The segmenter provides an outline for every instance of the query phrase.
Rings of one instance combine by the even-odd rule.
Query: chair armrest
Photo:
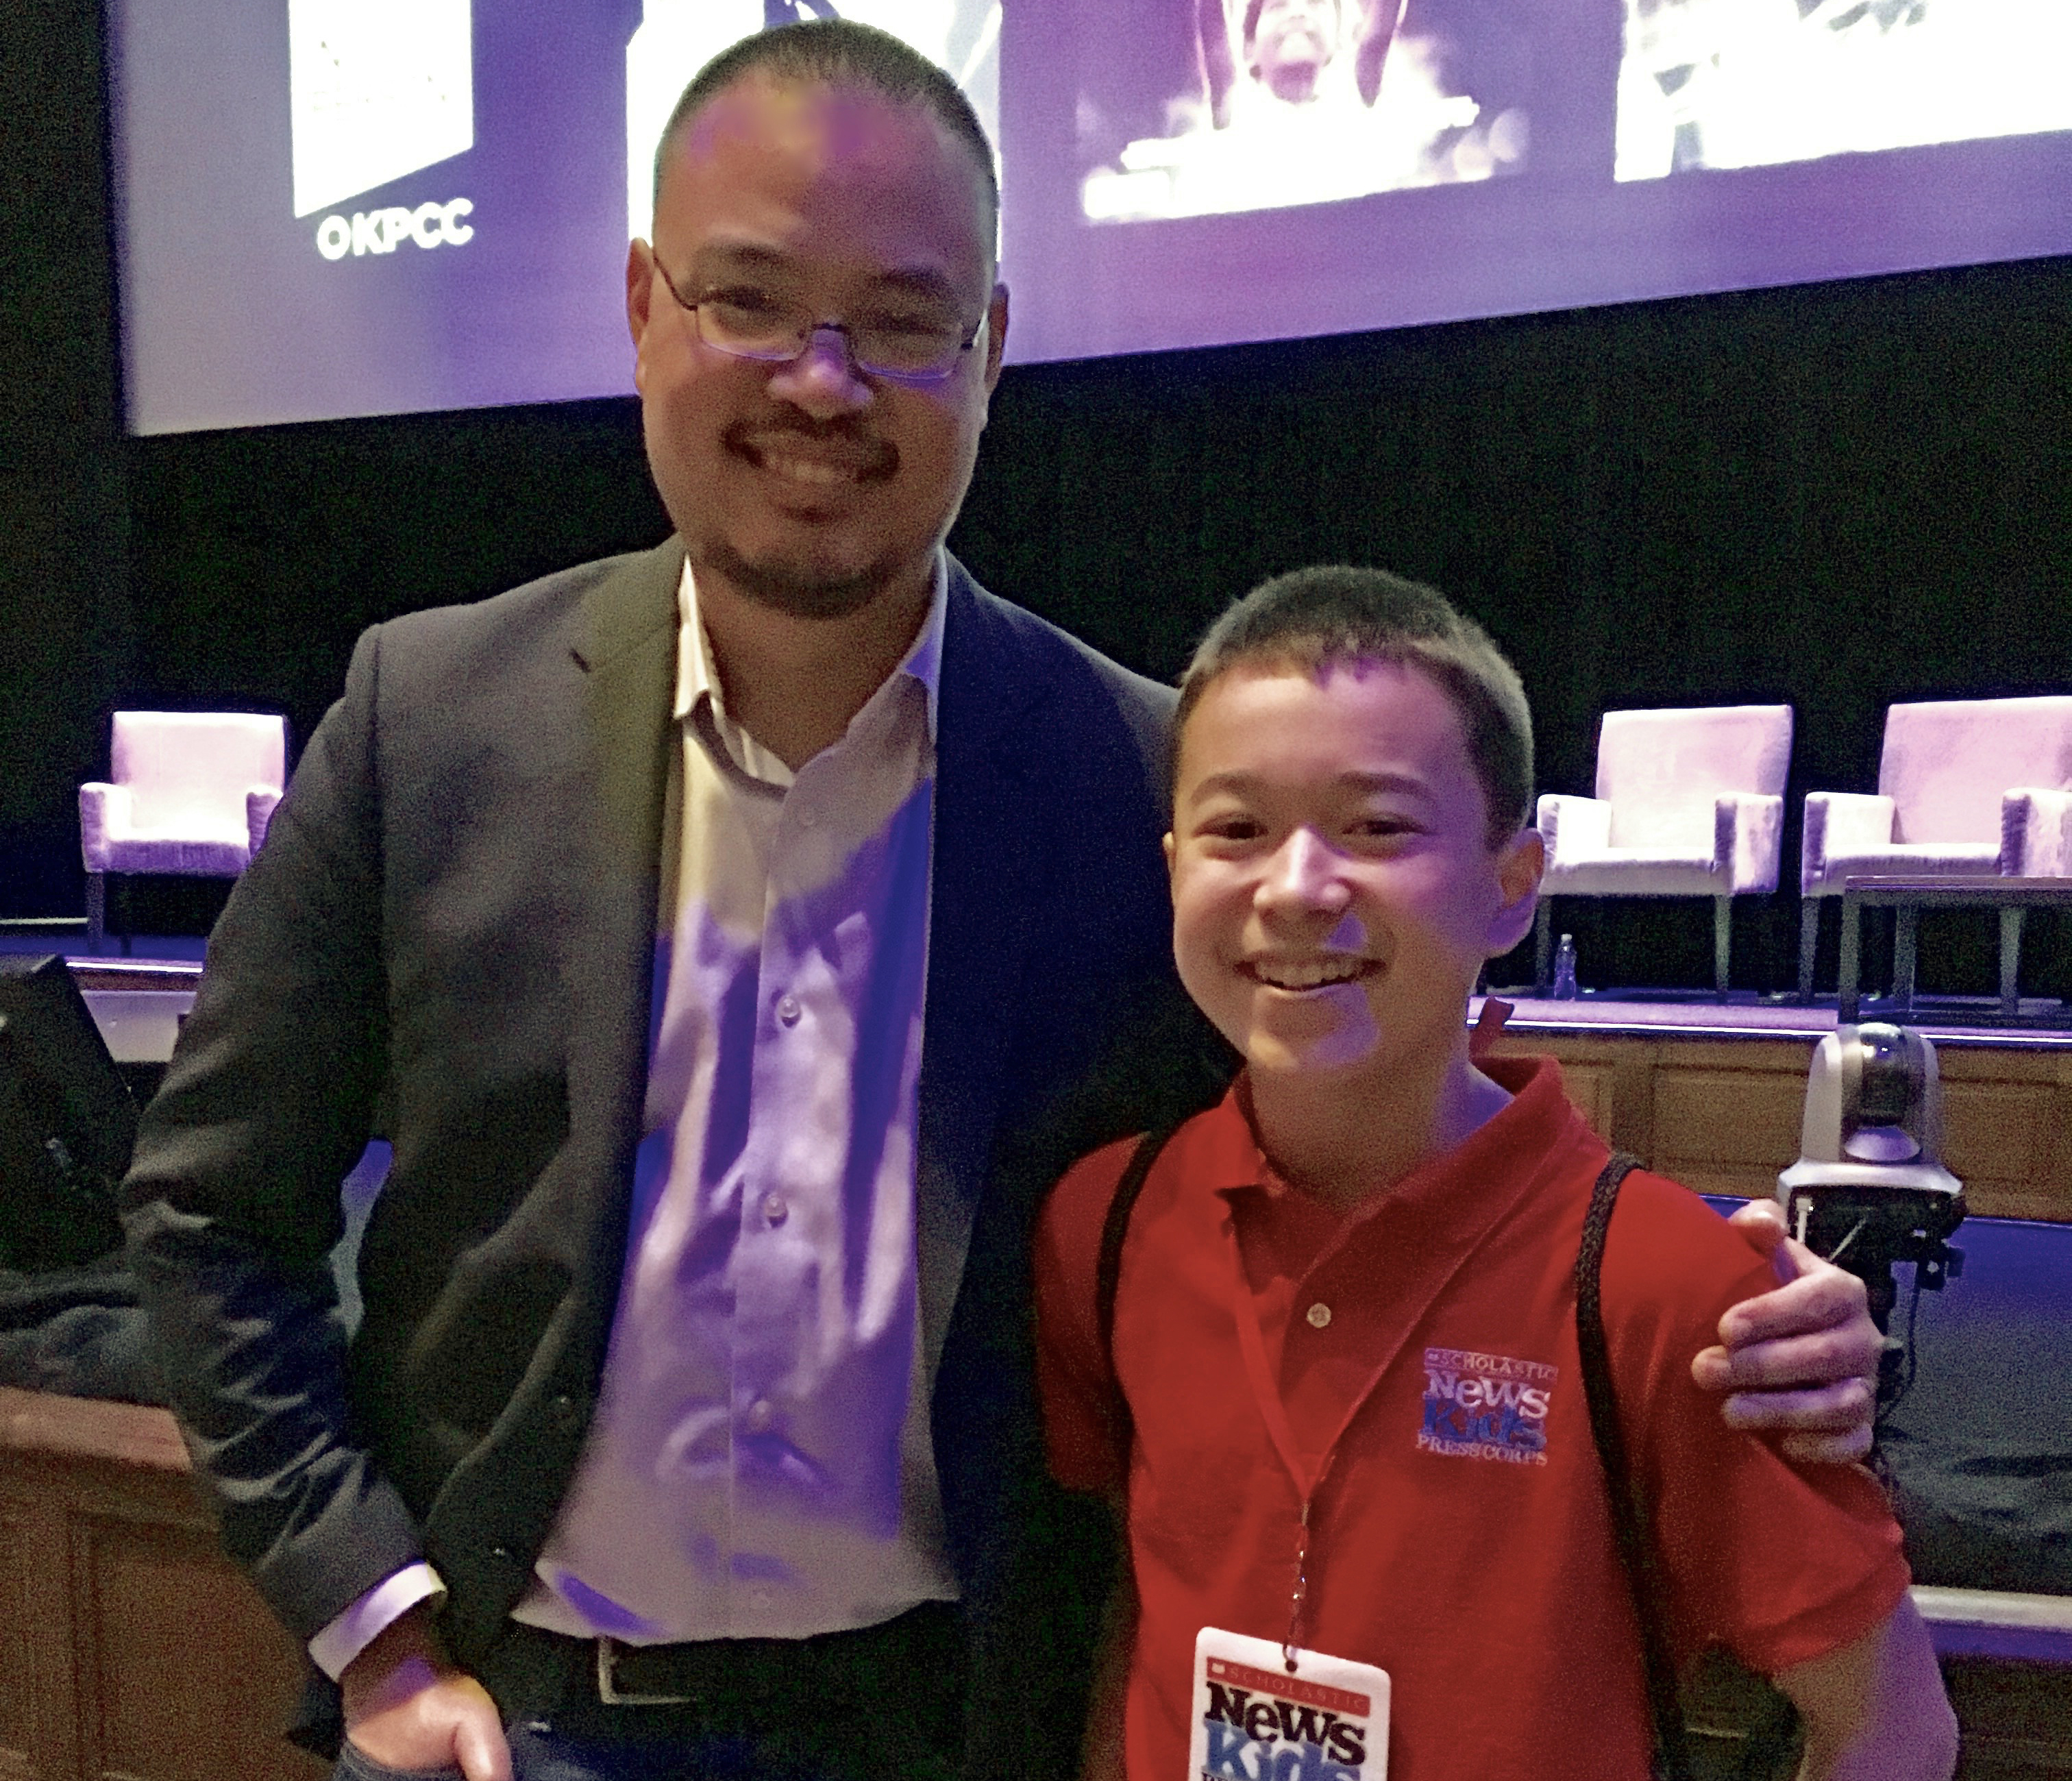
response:
[[[1720,793],[1715,800],[1715,858],[1716,867],[1726,878],[1725,890],[1730,894],[1774,891],[1780,872],[1783,800],[1781,796],[1741,792]]]
[[[1565,858],[1568,859],[1602,851],[1609,846],[1612,810],[1610,801],[1577,796],[1544,794],[1538,800],[1536,825],[1543,838],[1549,866]]]
[[[2046,788],[2015,788],[2003,796],[2000,870],[2004,876],[2072,878],[2072,792]]]
[[[110,840],[131,826],[131,796],[128,787],[101,782],[86,782],[79,787],[79,807],[83,864],[88,873],[109,870]]]
[[[281,800],[282,793],[274,788],[261,786],[249,789],[245,798],[249,851],[255,856],[264,841],[274,810]]]
[[[1833,855],[1882,850],[1891,846],[1896,812],[1895,800],[1885,796],[1813,792],[1806,797],[1802,844],[1801,895],[1808,895],[1823,878],[1827,860]]]

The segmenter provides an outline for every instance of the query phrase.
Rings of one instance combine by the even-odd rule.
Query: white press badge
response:
[[[1194,1670],[1194,1702],[1189,1781],[1385,1781],[1390,1688],[1389,1675],[1375,1666],[1305,1650],[1294,1650],[1295,1673],[1289,1673],[1282,1643],[1205,1627],[1197,1636]]]

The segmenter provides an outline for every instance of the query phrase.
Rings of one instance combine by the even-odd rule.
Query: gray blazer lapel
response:
[[[1038,741],[1027,714],[1042,691],[1012,631],[987,610],[966,573],[952,559],[939,689],[931,906],[918,1136],[924,1340],[931,1363],[938,1354],[962,1271],[976,1202],[993,1148],[1016,998],[1020,995],[1041,873],[1040,852],[1026,818],[1027,791]]]
[[[607,1324],[623,1261],[629,1196],[610,1187],[628,1178],[639,1134],[657,957],[656,940],[668,797],[674,778],[672,710],[681,546],[674,540],[625,564],[589,594],[574,656],[586,674],[581,710],[586,759],[583,781],[592,796],[586,930],[569,936],[564,955],[570,1029],[568,1064],[572,1134],[604,1186],[602,1222],[592,1251]]]

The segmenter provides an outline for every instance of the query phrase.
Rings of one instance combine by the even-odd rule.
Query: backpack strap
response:
[[[1576,1315],[1584,1385],[1592,1433],[1605,1476],[1617,1549],[1637,1610],[1647,1692],[1656,1734],[1658,1773],[1663,1781],[1691,1781],[1693,1773],[1667,1628],[1666,1594],[1649,1531],[1646,1504],[1634,1479],[1620,1425],[1602,1312],[1600,1276],[1609,1228],[1621,1186],[1639,1159],[1615,1151],[1595,1183],[1575,1269]]]
[[[1111,1380],[1114,1380],[1113,1340],[1122,1254],[1132,1215],[1158,1156],[1178,1128],[1175,1125],[1149,1132],[1141,1139],[1118,1181],[1104,1219],[1096,1267],[1096,1284],[1097,1326],[1101,1354],[1108,1364]],[[1133,1421],[1118,1381],[1113,1382],[1112,1412],[1120,1450],[1125,1460],[1133,1438]]]

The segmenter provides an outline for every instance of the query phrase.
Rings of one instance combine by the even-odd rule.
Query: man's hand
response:
[[[1772,1259],[1780,1287],[1731,1308],[1720,1321],[1721,1344],[1702,1351],[1692,1363],[1693,1378],[1702,1388],[1730,1392],[1721,1409],[1730,1427],[1786,1432],[1780,1444],[1786,1456],[1803,1462],[1844,1462],[1861,1458],[1871,1448],[1877,1373],[1884,1343],[1867,1312],[1865,1288],[1858,1278],[1819,1258],[1786,1235],[1782,1211],[1774,1202],[1757,1200],[1738,1211],[1730,1222]]]
[[[499,1711],[482,1684],[447,1660],[425,1611],[415,1608],[388,1627],[347,1666],[340,1678],[348,1741],[382,1767],[404,1771],[430,1771],[458,1767],[467,1781],[512,1781],[511,1761]]]

